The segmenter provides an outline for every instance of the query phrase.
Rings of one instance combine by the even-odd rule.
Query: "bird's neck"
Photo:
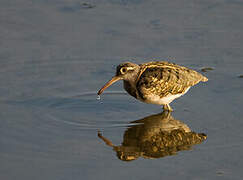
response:
[[[123,82],[124,86],[124,89],[132,96],[136,98],[137,98],[136,87],[134,86],[137,86],[133,83],[132,83],[129,81],[124,80]]]

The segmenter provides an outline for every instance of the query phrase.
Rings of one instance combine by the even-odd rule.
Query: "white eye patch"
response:
[[[135,68],[133,67],[128,67],[125,69],[129,70],[133,70]]]

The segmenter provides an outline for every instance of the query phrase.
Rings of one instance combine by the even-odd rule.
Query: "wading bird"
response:
[[[199,73],[195,71],[185,67],[172,63],[164,61],[158,62],[150,62],[138,65],[130,62],[126,62],[118,65],[116,71],[116,75],[109,81],[98,91],[98,95],[102,94],[105,89],[115,82],[119,80],[123,80],[124,84],[124,88],[130,95],[143,102],[153,104],[163,105],[164,110],[173,111],[169,104],[175,99],[185,94],[191,87],[195,85],[201,81],[205,82],[209,80],[206,77]]]

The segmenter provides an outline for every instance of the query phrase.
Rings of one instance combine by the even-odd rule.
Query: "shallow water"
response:
[[[243,162],[243,123],[242,119],[243,115],[243,82],[241,77],[243,66],[243,2],[235,0],[226,1],[157,1],[122,0],[64,1],[24,1],[0,1],[0,34],[1,38],[0,49],[0,119],[0,179],[8,180],[19,179],[43,179],[47,180],[74,179],[192,179],[241,179]],[[129,60],[140,64],[151,60],[168,60],[199,71],[209,78],[208,83],[201,83],[190,89],[188,93],[171,104],[175,111],[171,115],[176,123],[160,123],[161,119],[153,118],[162,111],[161,107],[142,103],[127,95],[119,82],[113,85],[97,100],[96,91],[114,75],[116,64]],[[170,128],[179,130],[178,125],[197,134],[204,133],[208,138],[195,144],[188,137],[186,146],[182,146],[183,140],[167,151],[160,150],[161,143],[156,140],[149,147],[149,137],[160,139],[165,135],[173,139],[167,142],[174,142],[180,135],[170,134]],[[118,151],[126,153],[130,152],[134,156],[127,156],[131,161],[127,162],[118,155]],[[205,67],[212,69],[205,72],[200,71]],[[153,152],[163,152],[155,156]],[[183,130],[181,133],[187,137]]]

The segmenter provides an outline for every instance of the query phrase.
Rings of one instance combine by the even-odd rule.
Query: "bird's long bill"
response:
[[[99,95],[103,93],[104,90],[114,83],[119,80],[121,80],[121,77],[117,76],[114,76],[111,80],[106,83],[98,92],[97,94]]]

